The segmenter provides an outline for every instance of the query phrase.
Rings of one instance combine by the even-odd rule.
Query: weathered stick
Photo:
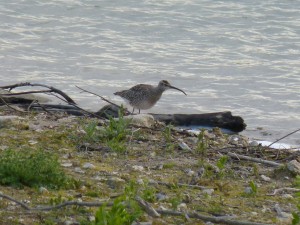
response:
[[[114,103],[99,95],[92,92],[86,90],[78,86],[76,86],[76,87],[84,92],[86,92],[94,95],[99,97],[100,98],[104,101],[112,105],[118,107],[116,108],[120,108],[122,107]],[[132,114],[126,109],[125,109],[127,113]]]
[[[272,166],[277,167],[283,166],[283,164],[274,162],[273,161],[265,160],[257,158],[255,158],[247,156],[241,155],[234,153],[228,152],[227,155],[233,158],[242,159],[255,162],[264,164]]]
[[[271,196],[273,196],[277,194],[279,192],[287,191],[294,192],[300,192],[300,189],[298,188],[293,188],[285,187],[283,188],[275,189],[273,193],[269,194],[266,195]]]
[[[177,183],[173,185],[175,185],[183,187],[186,187],[195,189],[204,190],[202,189],[207,189],[208,187],[201,186],[197,185],[192,185],[181,183]],[[150,181],[149,184],[154,185],[158,184],[159,185],[163,185],[169,187],[171,187],[173,184],[169,183],[160,181]]]
[[[268,145],[268,147],[269,147],[281,140],[299,131],[300,131],[300,128],[296,130],[280,138]]]
[[[263,223],[259,223],[247,221],[238,221],[224,218],[220,217],[221,218],[203,215],[196,213],[185,213],[176,211],[166,210],[157,210],[157,212],[163,215],[181,216],[185,216],[186,215],[190,218],[194,218],[215,223],[221,223],[229,225],[268,225],[270,224]]]
[[[244,221],[237,221],[226,218],[220,217],[214,217],[203,215],[196,213],[184,213],[176,211],[166,210],[158,210],[152,209],[158,214],[156,215],[162,214],[160,215],[182,216],[187,216],[188,218],[192,218],[199,219],[204,221],[208,221],[216,223],[222,223],[230,225],[268,225],[268,224],[252,222]],[[2,197],[6,199],[14,202],[22,207],[28,211],[48,211],[74,205],[76,206],[97,207],[105,205],[110,206],[114,205],[113,204],[112,202],[88,202],[68,201],[54,206],[36,207],[32,208],[30,207],[26,204],[19,201],[15,199],[10,196],[0,193],[0,197]],[[143,199],[142,201],[144,205],[146,203]],[[149,203],[147,203],[147,207],[149,210]],[[137,198],[137,200],[141,199],[142,198]],[[145,210],[144,206],[142,208]],[[148,213],[147,210],[146,213]]]
[[[32,93],[38,93],[53,92],[58,94],[62,96],[63,96],[63,98],[67,100],[68,103],[76,104],[74,100],[67,95],[67,94],[60,90],[51,86],[40,84],[34,83],[36,84],[32,84],[28,82],[24,83],[20,83],[12,85],[5,86],[1,86],[0,88],[4,89],[8,89],[11,90],[18,87],[31,86],[36,86],[48,88],[49,90],[36,91],[26,92],[17,93],[5,94],[2,95],[16,95]]]

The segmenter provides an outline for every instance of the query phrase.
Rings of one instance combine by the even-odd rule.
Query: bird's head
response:
[[[158,85],[158,87],[164,90],[170,89],[174,89],[180,91],[186,95],[187,95],[184,91],[171,85],[167,80],[161,80]]]

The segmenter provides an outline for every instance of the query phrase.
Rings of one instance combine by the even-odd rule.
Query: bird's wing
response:
[[[151,85],[144,84],[141,84],[137,85],[129,89],[130,90],[137,93],[138,92],[144,92],[148,90],[148,89],[152,87]]]

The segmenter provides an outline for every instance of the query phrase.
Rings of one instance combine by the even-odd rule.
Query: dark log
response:
[[[239,132],[243,131],[246,127],[246,123],[245,125],[243,118],[239,116],[232,116],[231,111],[225,112],[208,113],[202,114],[152,114],[156,120],[164,122],[167,124],[172,124],[176,126],[185,126],[189,127],[194,126],[202,126],[217,127],[227,129],[235,132]]]

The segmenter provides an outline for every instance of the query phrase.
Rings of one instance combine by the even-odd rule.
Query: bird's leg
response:
[[[133,113],[134,115],[134,112],[135,108],[133,107],[132,115]]]
[[[140,108],[139,110],[139,115],[140,113]]]

